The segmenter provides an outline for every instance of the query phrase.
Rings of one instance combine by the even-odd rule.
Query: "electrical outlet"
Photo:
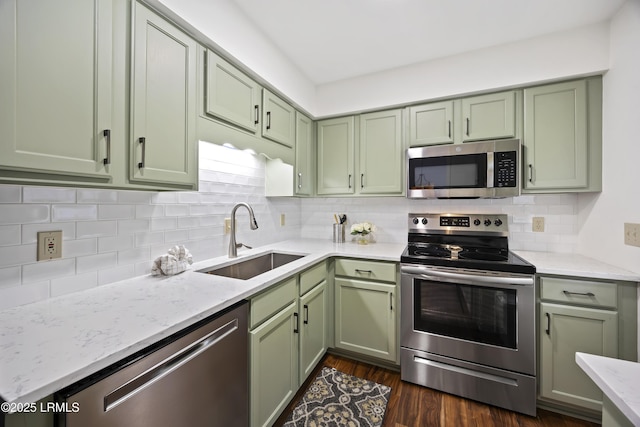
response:
[[[225,218],[224,221],[224,234],[229,234],[231,230],[231,218]]]
[[[283,212],[280,216],[280,226],[285,226],[285,215]]]
[[[544,232],[544,217],[533,217],[532,220],[532,231],[535,232]]]
[[[630,223],[624,223],[624,244],[627,245],[636,246],[640,247],[640,224]]]
[[[57,259],[62,257],[62,231],[51,231],[47,232],[37,232],[37,260],[40,261],[44,260]]]

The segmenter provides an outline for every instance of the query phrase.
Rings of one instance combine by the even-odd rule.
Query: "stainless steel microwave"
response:
[[[408,148],[407,153],[407,198],[498,198],[518,196],[520,192],[520,175],[521,147],[519,139],[505,139],[459,144]]]

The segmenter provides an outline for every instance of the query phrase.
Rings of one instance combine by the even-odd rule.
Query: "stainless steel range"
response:
[[[534,267],[508,250],[508,215],[454,214],[411,214],[408,219],[409,228],[408,245],[401,258],[401,378],[406,381],[534,416],[536,412],[535,306]]]

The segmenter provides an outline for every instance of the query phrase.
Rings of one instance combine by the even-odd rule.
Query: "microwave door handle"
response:
[[[494,276],[486,276],[452,272],[432,269],[426,269],[415,267],[401,266],[401,273],[404,273],[421,277],[430,280],[435,280],[435,281],[444,279],[453,281],[456,280],[468,282],[473,282],[473,284],[515,285],[521,285],[526,286],[535,284],[534,283],[533,277]]]
[[[486,187],[489,188],[493,188],[494,186],[494,152],[487,152],[487,183]]]

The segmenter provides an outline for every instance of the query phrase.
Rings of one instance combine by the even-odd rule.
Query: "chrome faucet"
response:
[[[230,224],[231,232],[229,247],[229,252],[228,254],[229,258],[233,258],[237,257],[237,249],[243,246],[251,250],[251,247],[240,243],[236,243],[236,222],[235,215],[238,208],[242,206],[246,207],[249,212],[250,220],[250,228],[254,230],[258,228],[258,225],[255,218],[253,210],[249,204],[242,202],[234,206],[231,212],[231,217]]]

